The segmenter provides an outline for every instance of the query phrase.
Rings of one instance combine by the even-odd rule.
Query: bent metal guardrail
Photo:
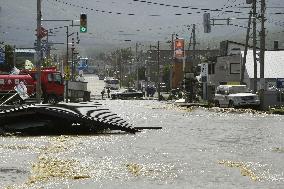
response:
[[[54,134],[90,134],[108,130],[118,130],[130,133],[135,133],[139,131],[116,114],[101,106],[99,103],[70,103],[66,104],[63,103],[55,105],[28,105],[10,108],[0,111],[0,132],[5,133],[9,132],[12,133],[16,133],[37,135]]]

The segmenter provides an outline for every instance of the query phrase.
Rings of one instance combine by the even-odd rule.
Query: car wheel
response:
[[[230,108],[234,108],[234,102],[231,100],[230,99],[228,106]]]
[[[54,95],[49,95],[47,99],[47,103],[50,104],[56,104],[57,102],[57,97]]]
[[[220,104],[218,100],[217,99],[214,103],[216,107],[220,107]]]

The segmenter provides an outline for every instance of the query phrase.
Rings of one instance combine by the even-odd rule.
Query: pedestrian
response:
[[[149,97],[150,93],[150,88],[149,84],[146,88],[146,96]]]
[[[144,98],[145,96],[145,86],[143,84],[142,88],[142,92]]]
[[[101,92],[102,98],[103,100],[104,98],[104,96],[105,90],[104,88]]]
[[[83,70],[81,70],[80,69],[79,74],[76,79],[76,81],[84,82],[85,80],[84,76],[83,75]]]
[[[110,98],[110,88],[108,88],[107,91],[108,98]]]

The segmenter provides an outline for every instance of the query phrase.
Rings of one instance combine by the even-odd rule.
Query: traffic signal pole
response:
[[[36,92],[36,102],[39,103],[41,102],[41,69],[42,59],[41,54],[42,56],[41,49],[41,39],[39,33],[40,33],[41,23],[41,0],[37,0],[37,63],[36,61],[37,75]]]

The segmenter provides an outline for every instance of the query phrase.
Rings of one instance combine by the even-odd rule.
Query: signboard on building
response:
[[[5,64],[5,53],[4,49],[0,47],[0,64]]]
[[[277,78],[276,80],[276,84],[277,88],[278,88],[281,89],[279,88],[283,89],[284,87],[284,78]]]
[[[174,43],[174,54],[175,58],[181,59],[184,58],[184,39],[176,39]]]

